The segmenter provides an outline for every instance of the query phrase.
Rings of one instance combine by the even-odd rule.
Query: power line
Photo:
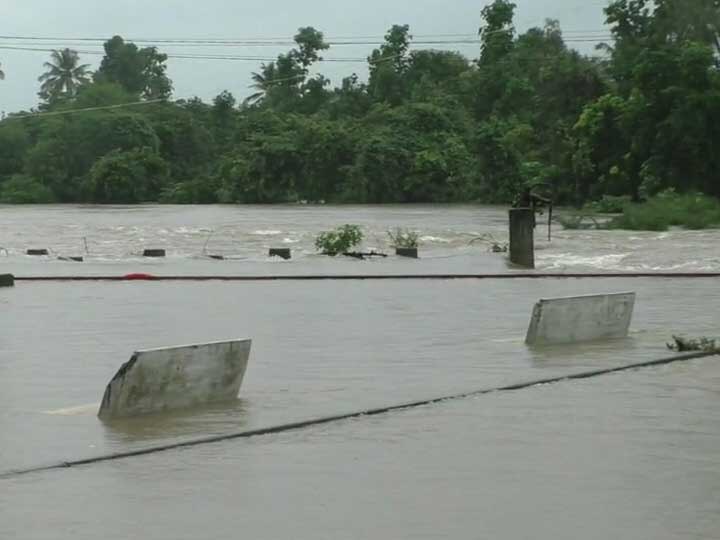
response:
[[[247,38],[243,39],[231,38],[126,38],[126,42],[146,44],[158,43],[162,44],[217,45],[276,46],[296,45],[293,37],[284,37],[280,38]],[[33,36],[0,35],[0,40],[19,41],[49,41],[58,43],[77,42],[89,43],[94,42],[101,44],[107,42],[108,38],[80,37],[67,38],[63,37]],[[327,38],[326,43],[330,45],[375,45],[385,39],[385,35],[377,35],[373,36],[351,36]],[[448,41],[439,38],[455,38],[455,40],[477,40],[478,33],[458,33],[454,34],[411,34],[412,39],[421,43],[438,41],[443,42]],[[610,34],[609,29],[599,29],[597,30],[562,30],[563,35],[581,36],[590,38],[598,34],[605,36]],[[491,33],[503,33],[509,30],[501,29]]]
[[[60,111],[41,112],[11,115],[4,119],[6,120],[33,118],[43,117],[60,116],[78,113],[110,110],[130,107],[154,104],[166,102],[160,98],[155,100],[151,100],[125,103],[121,104],[75,109],[71,109]]]
[[[247,48],[269,48],[291,47],[297,44],[293,42],[263,43],[207,43],[203,44],[197,43],[181,42],[169,45],[173,47],[234,48],[240,47]],[[467,45],[480,46],[483,42],[477,38],[470,39],[440,40],[412,40],[410,46],[432,46]],[[608,34],[593,36],[576,36],[564,37],[563,41],[567,43],[591,43],[612,40],[613,36]],[[330,47],[346,46],[371,46],[376,47],[383,44],[372,41],[355,41],[353,42],[327,42]],[[1,48],[11,50],[33,50],[34,43],[26,43],[11,41],[10,44],[2,44]],[[70,46],[87,46],[87,44],[75,43],[62,43],[50,42],[41,44],[54,48],[64,48]],[[104,49],[87,50],[77,51],[85,54],[98,55],[105,55]],[[36,49],[40,50],[53,50],[51,49]]]
[[[254,56],[230,55],[215,54],[167,54],[168,58],[175,59],[225,60],[232,61],[274,62],[278,57]],[[354,57],[324,58],[318,59],[318,62],[345,63],[367,63],[374,64],[389,61],[399,56],[397,54],[392,56],[386,56],[378,60],[369,60],[363,57]],[[51,53],[54,49],[49,49],[30,47],[20,47],[0,45],[0,50],[13,50],[31,52],[40,52]],[[75,51],[81,54],[98,55],[102,56],[105,53],[99,51],[79,50]]]

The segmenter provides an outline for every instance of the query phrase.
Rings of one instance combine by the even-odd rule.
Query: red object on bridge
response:
[[[145,281],[156,280],[157,277],[149,274],[139,273],[132,273],[124,276],[123,279],[130,281]]]

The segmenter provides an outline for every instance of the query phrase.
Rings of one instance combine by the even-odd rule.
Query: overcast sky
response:
[[[9,112],[29,108],[37,104],[38,78],[48,53],[1,49],[5,46],[60,48],[60,42],[8,41],[7,36],[70,38],[107,38],[117,34],[129,39],[234,39],[291,37],[300,26],[312,26],[324,32],[327,38],[357,36],[382,36],[392,24],[409,24],[414,35],[475,33],[480,25],[480,11],[490,0],[263,0],[251,2],[232,0],[31,0],[0,0],[0,62],[7,78],[0,82],[0,111]],[[168,64],[177,99],[198,95],[207,101],[226,88],[240,98],[249,94],[250,72],[257,71],[261,61],[246,61],[171,59]],[[559,19],[567,37],[574,31],[595,31],[603,29],[603,0],[515,0],[517,5],[516,24],[519,30],[541,25],[546,18]],[[205,48],[162,45],[162,52],[181,54],[226,54],[274,57],[289,47],[263,47]],[[355,72],[364,76],[366,67],[358,63],[326,63],[317,68],[336,84],[345,76]],[[369,45],[335,47],[325,57],[365,58],[373,47]],[[477,45],[449,45],[442,47],[458,50],[473,58],[477,56]],[[71,48],[86,50],[100,50],[98,44],[76,43]],[[101,57],[85,54],[81,59],[96,68]],[[591,44],[577,43],[586,52],[592,51]]]

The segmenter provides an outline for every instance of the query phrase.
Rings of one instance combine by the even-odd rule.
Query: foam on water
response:
[[[611,254],[591,256],[585,255],[577,255],[570,253],[563,253],[561,254],[543,254],[539,259],[539,265],[544,269],[562,269],[570,267],[588,267],[606,270],[618,270],[623,268],[621,262],[631,255],[630,253]]]

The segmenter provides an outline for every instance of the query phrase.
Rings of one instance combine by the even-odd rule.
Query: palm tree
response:
[[[45,99],[50,100],[63,97],[68,98],[74,97],[80,87],[90,81],[89,64],[80,65],[78,52],[67,48],[62,50],[53,50],[51,54],[51,62],[47,62],[43,65],[47,70],[38,80],[42,83],[40,95]]]
[[[266,95],[277,76],[277,72],[275,62],[271,62],[268,64],[262,64],[260,73],[254,72],[252,74],[252,80],[254,81],[250,88],[258,90],[244,100],[244,104],[249,106],[260,102]]]

